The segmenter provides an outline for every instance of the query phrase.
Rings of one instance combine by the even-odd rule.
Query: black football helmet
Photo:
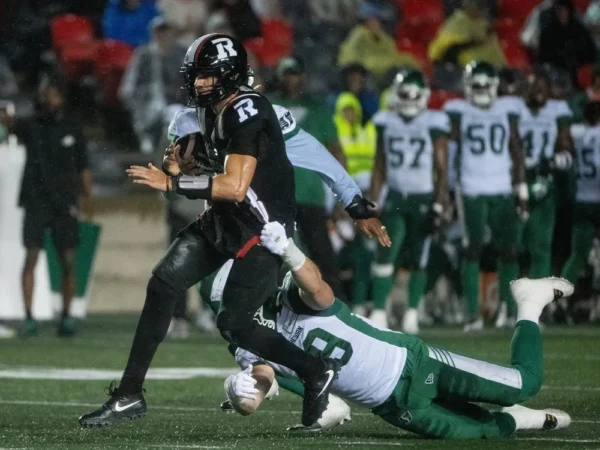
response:
[[[190,106],[207,107],[225,98],[236,91],[242,86],[248,83],[248,78],[251,73],[248,66],[246,50],[240,42],[234,38],[223,34],[214,33],[205,35],[195,40],[187,50],[181,70],[184,76],[184,85]],[[195,81],[198,76],[214,78],[214,86],[210,92],[198,94],[194,86]]]

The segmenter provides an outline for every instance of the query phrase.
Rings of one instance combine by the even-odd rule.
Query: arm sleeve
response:
[[[356,195],[362,196],[360,189],[354,181],[337,160],[330,154],[328,150],[311,135],[301,130],[298,134],[286,142],[286,150],[288,158],[293,166],[315,171],[345,206],[349,206]]]

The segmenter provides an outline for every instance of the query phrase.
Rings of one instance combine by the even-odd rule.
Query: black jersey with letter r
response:
[[[210,108],[197,108],[200,130],[203,136],[207,155],[216,173],[223,173],[226,156],[234,154],[254,156],[257,160],[257,166],[246,199],[243,203],[222,202],[218,201],[212,202],[200,221],[202,233],[222,252],[235,256],[242,247],[255,236],[259,236],[264,223],[271,221],[278,221],[284,225],[289,236],[293,236],[296,211],[293,167],[286,156],[285,145],[276,114],[268,100],[251,89],[244,88],[233,98],[218,115]]]

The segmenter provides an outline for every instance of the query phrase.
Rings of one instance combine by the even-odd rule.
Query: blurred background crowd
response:
[[[217,32],[232,35],[245,43],[256,77],[254,85],[275,103],[289,108],[302,128],[316,137],[353,174],[371,170],[375,153],[375,140],[365,139],[359,143],[347,137],[369,132],[373,115],[385,106],[385,93],[399,67],[413,67],[425,73],[432,91],[428,107],[440,110],[446,101],[463,96],[463,69],[470,60],[485,61],[500,69],[500,95],[520,95],[526,76],[535,66],[544,65],[552,76],[552,97],[569,101],[575,122],[582,121],[585,104],[600,100],[600,12],[600,0],[123,0],[4,0],[0,6],[0,142],[13,132],[15,123],[35,118],[40,104],[48,101],[47,89],[52,85],[64,102],[63,108],[79,123],[87,157],[80,163],[89,173],[91,187],[86,192],[92,203],[107,198],[120,200],[143,193],[126,180],[124,168],[134,162],[146,163],[161,156],[168,142],[167,127],[176,111],[185,105],[179,70],[186,48],[201,34]],[[342,211],[338,211],[319,177],[308,170],[296,169],[299,235],[309,252],[329,278],[340,280],[336,290],[345,300],[363,305],[370,295],[370,268],[375,242],[363,243]],[[420,320],[425,323],[458,323],[464,319],[456,275],[460,259],[460,245],[448,239],[433,246],[430,260],[438,266],[428,288],[427,301],[421,302]],[[571,322],[596,320],[596,296],[600,289],[600,246],[596,244],[580,281],[579,295],[546,318],[547,322]],[[558,214],[553,251],[553,270],[558,274],[569,254],[572,198],[565,181]],[[182,201],[166,205],[169,240],[199,212],[197,203]],[[401,263],[387,318],[394,327],[406,301],[406,281]],[[485,313],[493,317],[497,308],[494,275],[481,277]],[[191,317],[183,298],[170,335],[184,338]],[[484,257],[483,271],[495,273],[494,256]],[[205,329],[213,328],[210,317],[200,314],[198,324]],[[354,109],[353,121],[348,121],[344,111]],[[372,156],[366,160],[354,158],[355,153]],[[316,230],[325,230],[327,243]]]

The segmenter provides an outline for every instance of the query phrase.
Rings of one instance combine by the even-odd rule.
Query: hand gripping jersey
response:
[[[497,99],[489,109],[484,109],[477,107],[465,100],[459,99],[448,101],[444,107],[451,119],[459,124],[460,135],[459,139],[458,166],[461,187],[464,194],[468,196],[487,195],[504,195],[512,193],[511,158],[509,150],[510,126],[510,118],[519,118],[524,105],[521,99],[502,97]]]
[[[252,239],[260,235],[264,222],[277,221],[285,226],[287,233],[293,234],[296,211],[293,168],[286,155],[284,142],[277,117],[271,105],[267,99],[250,89],[242,89],[223,109],[218,115],[210,108],[197,108],[199,129],[204,139],[206,155],[214,171],[218,174],[223,173],[227,156],[235,154],[252,156],[258,160],[255,170],[245,201],[241,203],[214,201],[200,219],[200,229],[207,239],[215,244],[216,248],[225,254],[234,255]]]
[[[433,192],[433,143],[438,137],[450,135],[450,122],[448,116],[442,112],[426,110],[410,121],[406,121],[392,111],[380,111],[374,116],[373,121],[376,126],[379,140],[383,139],[386,163],[387,184],[390,190],[407,194],[424,194]]]
[[[300,298],[297,287],[288,272],[278,297],[279,309],[276,320],[276,329],[289,341],[308,352],[339,360],[342,366],[337,378],[333,383],[333,392],[343,398],[358,402],[364,406],[372,408],[386,401],[396,386],[403,372],[407,359],[412,357],[414,351],[426,351],[426,346],[416,337],[377,328],[368,321],[352,314],[347,306],[337,298],[333,306],[323,311],[313,311],[306,307]],[[249,364],[261,361],[255,355],[239,348],[236,352],[236,361],[244,368]],[[266,362],[282,375],[296,377],[295,373],[287,368]]]
[[[530,169],[537,166],[544,159],[549,159],[553,157],[559,127],[564,123],[568,123],[571,119],[572,113],[565,101],[559,100],[548,100],[544,106],[538,111],[533,111],[527,107],[523,108],[520,118],[519,125],[519,131],[523,144],[523,148],[525,155],[526,168]]]
[[[576,200],[579,202],[594,203],[600,203],[600,126],[592,127],[579,124],[571,126],[571,132],[577,156],[577,183]]]
[[[349,206],[356,195],[362,196],[360,189],[346,171],[324,146],[311,135],[300,128],[289,110],[279,105],[273,105],[285,142],[285,147],[288,158],[293,166],[308,169],[317,172],[328,186],[345,206]],[[176,114],[169,126],[168,133],[170,142],[182,136],[200,131],[195,108],[182,108]]]

